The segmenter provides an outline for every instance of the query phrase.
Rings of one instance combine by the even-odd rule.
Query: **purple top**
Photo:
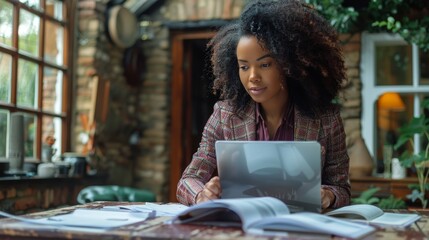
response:
[[[256,114],[257,118],[256,117],[257,134],[256,139],[262,141],[274,140],[275,141],[294,141],[294,123],[293,104],[288,104],[287,108],[283,116],[281,124],[277,130],[273,139],[270,139],[268,129],[266,125],[263,117],[260,111],[260,104],[257,104],[256,110]]]

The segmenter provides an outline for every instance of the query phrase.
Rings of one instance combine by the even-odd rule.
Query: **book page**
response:
[[[396,213],[392,213],[386,212],[388,213],[385,213],[381,216],[371,221],[370,222],[370,223],[386,227],[386,226],[399,227],[406,227],[410,225],[416,221],[420,219],[420,217],[418,214]]]
[[[379,208],[373,205],[365,204],[354,204],[356,205],[351,205],[339,208],[329,212],[325,213],[325,215],[343,218],[354,219],[360,219],[370,221],[376,218],[381,216],[385,212]]]
[[[195,223],[213,225],[221,224],[224,226],[235,226],[242,225],[243,229],[247,227],[252,222],[266,217],[286,214],[290,213],[286,205],[281,201],[275,198],[269,197],[256,197],[254,198],[220,199],[218,199],[198,204],[190,207],[181,213],[174,219],[173,218],[172,223]]]
[[[365,204],[358,204],[354,205],[346,206],[324,214],[335,217],[344,218],[349,220],[360,221],[364,221],[368,223],[383,227],[391,226],[392,227],[404,227],[408,226],[416,221],[420,219],[420,217],[418,214],[406,213],[395,213],[385,212],[381,209],[373,205]]]
[[[273,232],[285,232],[289,231],[311,233],[321,233],[340,236],[350,238],[360,238],[374,232],[376,230],[372,226],[355,223],[315,213],[304,212],[280,216],[264,218],[249,225],[248,229],[244,230],[248,232],[256,234],[270,234]]]
[[[230,205],[230,209],[237,213],[242,220],[244,230],[248,225],[253,222],[262,218],[274,216],[278,215],[291,214],[286,204],[279,200],[275,198],[269,197],[258,197],[256,198],[252,198],[252,201],[248,201],[241,199],[224,199],[225,203]]]

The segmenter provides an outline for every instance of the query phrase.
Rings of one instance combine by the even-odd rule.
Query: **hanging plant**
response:
[[[406,1],[402,0],[391,0],[387,1],[383,0],[372,0],[368,8],[368,12],[374,12],[374,14],[372,26],[387,30],[387,31],[400,34],[405,40],[411,43],[415,43],[418,47],[425,51],[429,51],[429,37],[428,33],[429,21],[429,5],[428,1],[422,0],[410,0]],[[384,11],[376,11],[381,7]]]
[[[330,21],[331,25],[335,27],[339,33],[349,33],[354,31],[355,25],[359,16],[359,12],[353,7],[348,7],[343,4],[343,0],[306,0],[306,3],[311,5],[325,18]]]
[[[407,42],[415,44],[424,51],[429,51],[429,36],[428,32],[429,26],[429,1],[425,0],[372,0],[364,1],[330,0],[306,0],[307,3],[312,5],[322,15],[331,22],[332,25],[341,33],[353,33],[365,31],[374,32],[385,32],[396,33],[402,36]]]

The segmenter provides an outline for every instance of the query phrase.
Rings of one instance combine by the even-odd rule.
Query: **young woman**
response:
[[[342,82],[346,79],[344,63],[337,34],[327,21],[317,14],[315,10],[297,0],[283,0],[275,1],[263,0],[250,3],[243,11],[237,23],[223,27],[209,43],[212,55],[212,62],[215,78],[213,89],[219,92],[222,100],[216,103],[213,112],[204,129],[200,145],[191,162],[184,172],[178,185],[177,198],[181,203],[189,205],[221,197],[222,191],[218,177],[213,177],[216,170],[215,141],[220,140],[274,140],[303,141],[308,140],[317,141],[321,144],[322,168],[322,186],[321,190],[322,208],[335,208],[350,204],[349,161],[345,141],[345,135],[339,109],[333,102],[338,97]]]

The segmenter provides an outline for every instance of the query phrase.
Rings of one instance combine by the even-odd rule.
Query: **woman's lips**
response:
[[[253,88],[249,88],[249,92],[254,95],[258,95],[263,93],[263,91],[267,88],[263,87],[251,87]]]

